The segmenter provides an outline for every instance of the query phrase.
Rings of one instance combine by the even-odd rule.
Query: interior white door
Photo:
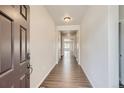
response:
[[[119,66],[120,69],[120,73],[119,71],[120,75],[120,80],[122,85],[123,84],[124,86],[124,22],[120,22],[119,25],[119,33],[120,37],[119,35],[120,39],[120,64],[119,62],[120,68]]]

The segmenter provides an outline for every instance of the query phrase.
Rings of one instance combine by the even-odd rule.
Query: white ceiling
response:
[[[85,13],[86,10],[87,12],[87,6],[83,5],[48,5],[50,6],[45,6],[52,17],[56,24],[57,25],[80,25],[81,21],[82,18]],[[72,19],[70,23],[66,24],[64,22],[64,17],[66,16],[70,16]]]

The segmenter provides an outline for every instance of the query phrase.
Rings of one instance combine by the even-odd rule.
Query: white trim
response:
[[[78,64],[82,64],[79,62],[81,62],[80,55],[81,57],[80,52],[81,45],[80,36],[81,36],[80,31],[82,30],[78,30],[79,32],[78,31],[79,37],[78,36],[79,40],[79,49],[78,60]]]
[[[40,83],[35,87],[38,88],[39,88],[39,87],[43,82],[52,70],[55,66],[57,64],[54,64],[46,74],[42,79]]]
[[[62,25],[64,26],[58,26],[56,27],[58,31],[71,31],[76,30],[80,30],[80,25],[66,25],[68,26],[64,25],[66,26]]]
[[[119,37],[118,33],[119,35],[118,26],[118,20],[119,22],[118,18],[119,20],[118,10],[118,6],[108,6],[108,87],[111,88],[118,88],[119,86],[119,39],[118,35]]]
[[[92,79],[91,81],[87,73],[86,74],[86,70],[82,67],[84,66],[80,65],[86,76],[90,83],[93,88],[97,88],[95,86],[95,84],[93,84]]]

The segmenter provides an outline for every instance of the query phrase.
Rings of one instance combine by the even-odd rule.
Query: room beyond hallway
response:
[[[50,88],[84,88],[82,87],[87,88],[91,88],[91,86],[87,78],[81,68],[78,64],[75,57],[74,57],[70,51],[64,51],[64,55],[60,61],[53,69],[42,84],[41,85],[40,87],[43,88],[41,87]]]

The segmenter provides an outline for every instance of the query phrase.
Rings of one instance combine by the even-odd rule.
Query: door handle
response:
[[[29,74],[32,74],[33,70],[32,65],[28,64],[27,66],[27,70],[28,68],[30,70]]]
[[[28,74],[32,74],[33,70],[32,66],[31,68],[30,66],[30,73]]]

